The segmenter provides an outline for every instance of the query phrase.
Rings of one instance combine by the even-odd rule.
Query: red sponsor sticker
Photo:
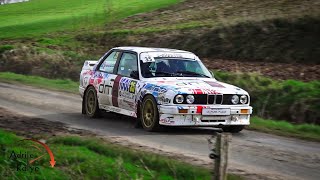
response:
[[[203,107],[204,106],[197,106],[197,108],[196,113],[200,113],[201,115]]]

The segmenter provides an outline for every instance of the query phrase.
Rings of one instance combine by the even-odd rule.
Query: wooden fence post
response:
[[[214,172],[213,179],[216,180],[225,180],[227,179],[227,175],[228,155],[228,150],[229,146],[230,134],[228,133],[218,133],[216,139],[215,147],[213,150],[213,154],[210,154],[210,157],[214,159]]]

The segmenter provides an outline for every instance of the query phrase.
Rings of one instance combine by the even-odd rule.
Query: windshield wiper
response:
[[[161,74],[165,75],[174,76],[175,74],[176,73],[165,72],[162,71],[154,73],[157,75]]]
[[[179,73],[191,75],[196,75],[204,77],[206,77],[211,78],[209,76],[202,74],[190,71],[177,71],[177,73]]]

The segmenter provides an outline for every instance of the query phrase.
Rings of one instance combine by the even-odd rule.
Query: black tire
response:
[[[228,126],[222,127],[223,131],[225,132],[238,133],[243,130],[245,126],[243,125],[235,125],[233,126]]]
[[[100,117],[100,111],[97,98],[97,94],[95,88],[93,86],[89,86],[85,93],[84,100],[84,109],[85,113],[88,117],[95,118]]]
[[[141,105],[140,116],[142,126],[145,130],[150,131],[156,131],[160,130],[159,119],[159,115],[158,111],[157,104],[152,95],[147,95],[144,99]]]

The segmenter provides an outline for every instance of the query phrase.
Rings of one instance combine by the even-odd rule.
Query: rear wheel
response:
[[[223,131],[226,132],[237,133],[243,130],[245,126],[243,125],[236,125],[234,126],[228,126],[222,127]]]
[[[141,106],[141,123],[144,129],[148,131],[156,131],[160,129],[159,120],[159,115],[156,102],[153,97],[154,96],[148,95],[144,98],[144,99]]]
[[[95,88],[92,86],[90,86],[86,91],[84,99],[84,106],[85,114],[90,117],[94,118],[99,117],[100,113],[100,110],[98,105],[97,94]]]

